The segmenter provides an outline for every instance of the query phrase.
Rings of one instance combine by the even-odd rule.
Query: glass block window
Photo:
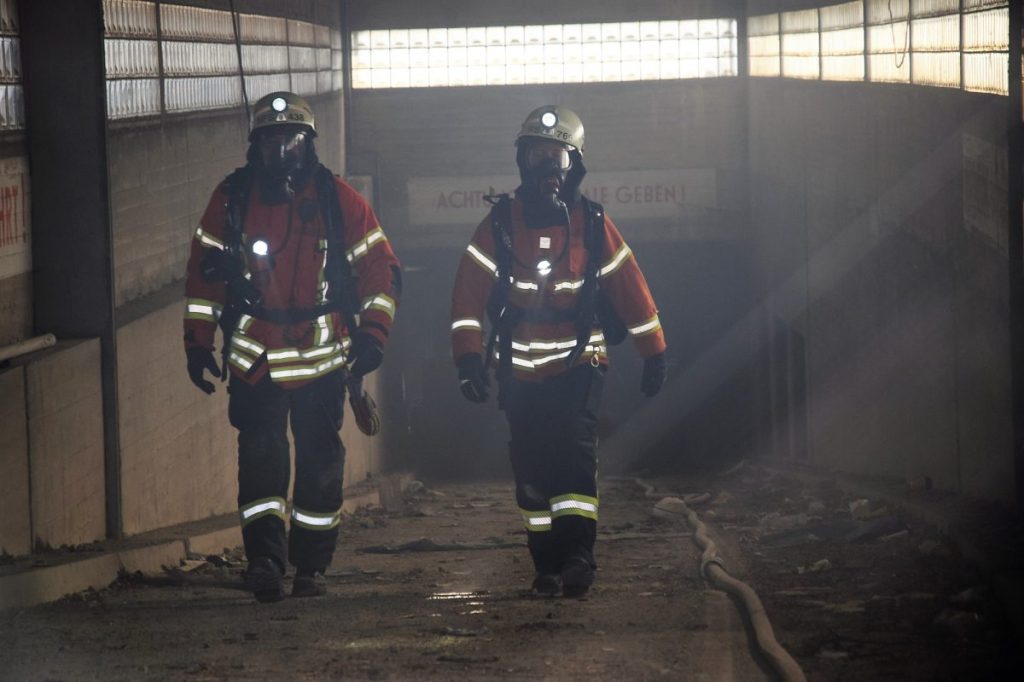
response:
[[[1009,12],[1007,0],[858,0],[814,9],[751,17],[747,20],[750,75],[839,80],[904,83],[952,88],[1007,95]]]
[[[910,82],[910,39],[909,0],[868,0],[867,12],[868,16],[867,39],[869,47],[868,62],[869,80],[879,82]]]
[[[818,79],[820,75],[819,42],[819,19],[817,9],[781,13],[780,19],[782,66],[782,75],[790,78]]]
[[[749,70],[750,76],[777,76],[781,75],[779,14],[770,14],[748,18],[748,50]]]
[[[108,118],[125,119],[172,113],[232,107],[243,103],[233,17],[228,11],[140,0],[103,0],[105,36]],[[253,14],[238,14],[238,27],[247,95],[251,101],[275,90],[290,90],[306,96],[341,90],[342,49],[340,32],[326,25]]]
[[[729,76],[737,75],[737,39],[735,18],[683,21],[639,21],[606,23],[455,27],[426,29],[408,28],[352,32],[352,87],[358,89],[424,87],[443,87],[632,81]]]
[[[17,8],[15,0],[0,0],[0,132],[24,129],[23,91],[21,81],[20,42],[17,18]]]
[[[820,8],[821,46],[821,79],[826,80],[864,81],[864,9],[862,0]]]
[[[917,84],[960,88],[961,57],[960,34],[961,19],[958,0],[917,0],[912,5],[911,18],[911,81]]]
[[[965,90],[1003,94],[1008,94],[1008,42],[1009,8],[1005,2],[1000,6],[975,0],[971,9],[977,11],[966,11],[963,16],[963,86]],[[971,3],[965,2],[965,7]]]

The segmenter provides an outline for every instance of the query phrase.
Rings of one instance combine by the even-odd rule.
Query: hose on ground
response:
[[[716,587],[737,598],[742,605],[754,633],[756,647],[783,682],[806,682],[806,678],[801,668],[790,655],[777,641],[763,605],[755,591],[748,585],[730,575],[726,570],[722,558],[718,556],[717,547],[707,534],[706,526],[688,505],[705,503],[711,495],[704,493],[679,496],[682,501],[687,521],[694,531],[694,540],[702,551],[700,571],[702,576]],[[634,480],[643,489],[647,498],[658,497],[653,487],[640,479]]]

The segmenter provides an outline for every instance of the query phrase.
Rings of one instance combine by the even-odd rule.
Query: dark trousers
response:
[[[246,554],[250,561],[258,556],[270,556],[284,568],[288,561],[302,569],[323,570],[329,565],[336,545],[342,500],[342,481],[345,451],[339,432],[342,423],[345,387],[341,373],[336,371],[297,389],[284,389],[267,378],[253,386],[233,377],[229,385],[229,420],[238,431],[239,494],[238,498]],[[290,457],[287,433],[289,417],[295,446],[295,479],[290,533],[286,535],[285,521],[290,475]]]
[[[510,457],[516,484],[516,498],[528,530],[528,544],[537,573],[559,573],[566,558],[582,557],[594,565],[593,550],[596,537],[597,497],[597,419],[604,381],[604,370],[587,364],[575,367],[569,371],[540,383],[508,379],[502,384],[502,403],[510,428]]]

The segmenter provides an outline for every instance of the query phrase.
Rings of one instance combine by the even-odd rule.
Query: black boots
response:
[[[280,601],[284,598],[283,577],[283,570],[271,557],[261,556],[253,559],[247,568],[244,579],[246,588],[253,593],[257,600],[264,603]]]
[[[582,597],[593,583],[595,575],[593,566],[585,557],[575,556],[566,560],[563,564],[560,576],[562,585],[562,594],[566,597]]]
[[[291,597],[311,597],[322,596],[326,594],[326,585],[323,571],[319,570],[298,568],[293,581]]]
[[[562,589],[561,577],[557,574],[545,573],[537,573],[532,584],[532,590],[539,595],[547,597],[556,596],[561,593]]]

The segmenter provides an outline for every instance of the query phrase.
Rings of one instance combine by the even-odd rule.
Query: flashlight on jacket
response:
[[[222,250],[211,248],[206,253],[200,265],[200,271],[205,281],[215,281],[224,282],[232,294],[237,296],[250,306],[259,306],[262,300],[262,293],[250,280],[246,278],[239,258],[234,257]]]

